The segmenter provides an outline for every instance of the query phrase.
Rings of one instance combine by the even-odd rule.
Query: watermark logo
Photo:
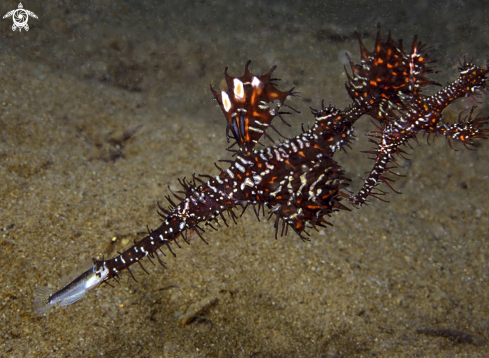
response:
[[[18,28],[20,33],[24,28],[26,32],[27,31],[29,30],[28,21],[29,16],[38,19],[38,16],[32,12],[24,9],[22,3],[19,3],[18,8],[9,12],[3,16],[3,19],[10,17],[14,18],[13,19],[13,23],[12,30],[16,31]]]

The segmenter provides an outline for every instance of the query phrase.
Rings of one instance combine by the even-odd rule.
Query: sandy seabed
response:
[[[385,37],[389,29],[409,47],[414,33],[430,45],[440,73],[432,78],[443,84],[456,78],[457,61],[465,55],[484,65],[489,46],[489,35],[481,25],[488,22],[488,10],[475,2],[411,3],[371,2],[272,2],[102,2],[95,4],[60,2],[23,4],[40,18],[29,18],[30,32],[11,31],[12,19],[1,21],[0,66],[0,357],[382,357],[487,357],[489,314],[487,259],[488,255],[489,145],[484,141],[472,152],[457,144],[453,151],[442,138],[428,144],[423,140],[409,152],[394,186],[402,195],[388,193],[389,203],[373,202],[366,208],[339,213],[330,219],[334,226],[311,234],[311,242],[303,242],[293,234],[275,241],[271,222],[257,221],[250,211],[231,227],[207,233],[208,245],[197,239],[175,251],[178,258],[166,257],[168,270],[145,263],[149,276],[137,267],[133,271],[139,283],[131,281],[127,272],[115,289],[104,285],[73,306],[55,308],[40,318],[32,311],[35,285],[56,287],[62,277],[91,257],[111,257],[145,234],[147,226],[158,227],[157,205],[169,193],[167,186],[177,189],[177,179],[194,173],[217,174],[214,161],[227,158],[224,119],[207,86],[220,87],[224,66],[234,75],[240,75],[248,58],[253,72],[263,73],[276,63],[280,89],[296,88],[302,95],[287,102],[302,112],[288,117],[292,128],[278,127],[286,135],[298,134],[301,123],[312,124],[309,106],[319,107],[321,99],[341,107],[350,103],[344,88],[345,51],[357,62],[360,54],[353,32],[358,31],[371,49],[379,20]],[[363,133],[374,128],[367,117],[358,122],[357,140],[349,153],[336,156],[357,189],[364,172],[373,164],[360,151],[370,147]],[[469,97],[445,112],[449,121],[476,103]],[[486,96],[477,110],[488,116]],[[1,6],[5,13],[18,5],[10,2]]]

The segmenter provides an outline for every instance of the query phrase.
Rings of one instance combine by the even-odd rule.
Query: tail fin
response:
[[[37,287],[35,291],[34,300],[34,308],[37,314],[41,315],[42,314],[48,310],[52,305],[49,301],[50,296],[52,295],[53,291],[46,287]]]
[[[417,36],[415,36],[409,53],[404,52],[401,41],[397,46],[391,37],[390,32],[386,41],[382,40],[379,24],[373,53],[368,51],[361,40],[360,35],[356,34],[359,42],[361,53],[361,64],[356,64],[349,58],[352,74],[347,74],[348,78],[346,88],[351,98],[362,108],[375,118],[381,120],[385,118],[384,113],[391,109],[403,109],[413,96],[418,96],[424,86],[436,83],[428,79],[425,75],[436,72],[433,68],[428,66],[431,62],[426,54],[426,48],[421,42],[417,42]]]

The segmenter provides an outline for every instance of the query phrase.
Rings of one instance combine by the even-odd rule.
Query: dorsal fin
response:
[[[219,92],[210,87],[225,116],[228,123],[227,128],[227,133],[231,132],[238,145],[242,148],[250,151],[263,135],[267,136],[266,131],[275,116],[280,116],[280,110],[286,98],[291,95],[295,95],[292,89],[284,92],[277,89],[272,81],[271,75],[277,66],[272,67],[269,72],[261,76],[253,74],[249,71],[248,67],[251,61],[248,61],[245,66],[245,74],[239,77],[233,77],[227,74],[227,66],[224,72],[227,88]]]

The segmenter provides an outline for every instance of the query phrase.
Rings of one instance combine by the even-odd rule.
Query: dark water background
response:
[[[139,268],[133,270],[140,283],[130,281],[127,274],[116,288],[101,287],[73,306],[53,310],[41,318],[31,312],[35,285],[54,287],[75,265],[95,256],[113,256],[144,234],[146,224],[157,227],[156,203],[168,194],[167,184],[177,189],[177,178],[197,173],[218,174],[212,163],[227,156],[224,119],[210,92],[209,83],[219,86],[226,65],[232,75],[240,75],[248,58],[254,73],[263,73],[276,63],[281,90],[295,86],[302,96],[288,102],[303,113],[288,118],[293,128],[279,127],[287,135],[300,133],[300,123],[312,124],[309,106],[319,107],[321,99],[341,107],[350,104],[344,85],[345,51],[357,62],[360,54],[353,32],[361,33],[368,48],[372,48],[378,21],[385,37],[390,29],[394,38],[403,38],[408,49],[415,33],[431,47],[430,57],[438,59],[436,80],[444,85],[456,78],[458,61],[466,56],[483,65],[489,52],[489,5],[481,1],[192,1],[29,1],[22,4],[40,18],[29,18],[30,31],[11,31],[12,19],[0,20],[0,357],[331,357],[412,356],[487,357],[489,314],[487,261],[489,257],[488,241],[489,155],[486,141],[472,152],[457,144],[454,152],[443,139],[413,147],[394,186],[404,194],[389,193],[389,203],[373,202],[369,207],[332,216],[333,227],[314,234],[306,244],[293,235],[275,241],[271,225],[246,213],[237,225],[208,235],[209,246],[197,240],[167,260],[168,271],[147,263],[149,277]],[[359,178],[372,164],[361,151],[371,147],[362,133],[374,127],[366,117],[358,124],[358,139],[350,153],[336,157],[358,189]],[[448,121],[477,103],[466,98],[445,111]],[[0,4],[2,15],[18,7],[15,1]],[[477,110],[489,115],[486,96]]]

